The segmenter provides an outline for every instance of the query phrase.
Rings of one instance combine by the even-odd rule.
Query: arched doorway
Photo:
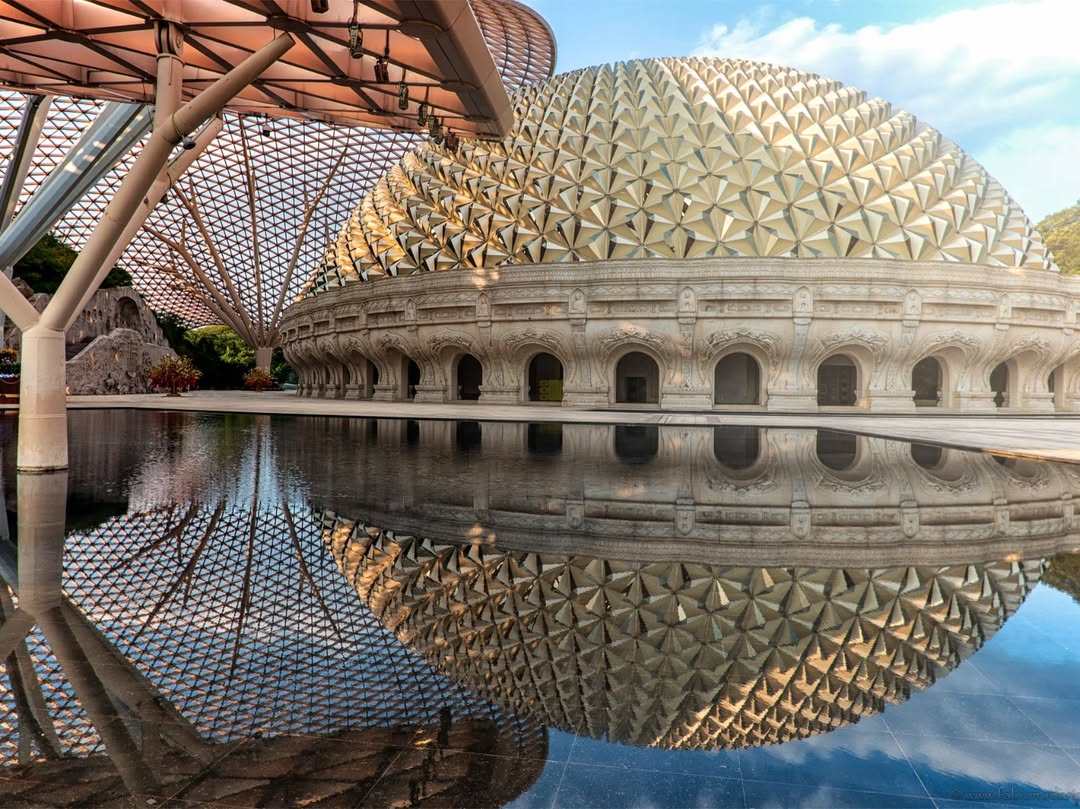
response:
[[[993,399],[995,407],[1001,408],[1007,406],[1009,399],[1009,369],[1007,363],[1001,363],[993,369],[990,375],[990,386],[991,390],[994,395]]]
[[[456,372],[456,399],[470,401],[479,400],[481,393],[481,386],[483,382],[483,370],[480,362],[472,354],[463,354],[458,361]]]
[[[530,360],[528,368],[528,400],[536,402],[561,402],[563,398],[563,390],[564,370],[561,361],[550,353],[541,353],[536,355]]]
[[[846,355],[838,354],[829,357],[819,365],[817,376],[818,406],[854,406],[858,399],[858,370],[853,360]]]
[[[375,386],[379,384],[379,380],[380,376],[378,368],[369,358],[366,362],[366,385],[365,396],[369,399],[373,397]]]
[[[417,363],[412,359],[405,357],[402,362],[402,373],[403,389],[401,393],[405,399],[412,400],[416,398],[416,388],[420,384],[421,376],[421,372]]]
[[[654,425],[621,425],[615,427],[614,444],[615,454],[620,461],[629,464],[640,464],[647,463],[657,454],[659,445],[658,434],[658,428]]]
[[[853,467],[857,459],[858,439],[854,434],[837,432],[826,430],[818,430],[816,440],[816,452],[818,460],[826,467],[835,471],[844,471]]]
[[[913,399],[916,407],[935,407],[941,405],[943,397],[943,370],[940,362],[935,357],[927,357],[917,362],[912,371],[911,384],[913,391]]]
[[[724,356],[716,365],[714,377],[714,403],[720,405],[760,405],[760,365],[750,354],[739,352]]]
[[[757,462],[760,452],[760,429],[752,426],[733,425],[714,427],[713,444],[714,456],[718,462],[729,470],[738,471],[748,469]]]
[[[138,330],[141,325],[141,319],[138,305],[129,297],[124,296],[118,299],[117,304],[117,327]]]
[[[659,402],[659,368],[655,360],[646,354],[635,351],[622,356],[616,366],[616,403],[655,404]]]

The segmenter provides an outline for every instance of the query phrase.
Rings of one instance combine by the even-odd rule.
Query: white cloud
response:
[[[951,12],[892,27],[866,26],[851,31],[835,24],[822,25],[810,17],[799,17],[768,29],[746,19],[732,26],[716,25],[704,35],[697,53],[758,59],[810,70],[861,88],[910,111],[986,161],[986,166],[1036,218],[1074,200],[1080,193],[1077,140],[1080,129],[1080,49],[1075,42],[1080,21],[1080,3],[1075,0],[1033,0],[1029,2],[1007,2]]]

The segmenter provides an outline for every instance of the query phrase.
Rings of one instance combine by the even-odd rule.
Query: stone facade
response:
[[[72,394],[120,394],[149,392],[148,379],[149,369],[164,357],[174,355],[157,323],[155,316],[133,287],[98,289],[66,334],[66,376],[68,392]],[[23,283],[22,291],[40,313],[52,297],[43,293],[34,293]],[[18,348],[18,330],[9,320],[5,325],[4,343]]]
[[[285,357],[299,373],[302,396],[452,401],[475,384],[480,402],[515,403],[538,399],[532,362],[541,353],[561,364],[559,399],[564,407],[599,407],[632,404],[689,410],[737,408],[806,413],[836,407],[879,412],[1068,412],[1080,410],[1080,345],[1074,337],[1080,305],[1080,281],[1052,271],[939,262],[871,259],[730,258],[609,261],[571,267],[537,266],[491,271],[426,273],[379,282],[349,285],[301,300],[289,309],[282,328]],[[634,352],[654,362],[655,383],[647,378],[635,395],[623,384],[620,360]],[[481,373],[460,378],[463,357],[477,359]],[[734,366],[747,376],[738,396],[727,376]],[[741,364],[721,363],[736,354]]]

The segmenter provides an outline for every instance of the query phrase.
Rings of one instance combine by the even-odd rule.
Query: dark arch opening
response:
[[[117,308],[117,326],[123,328],[138,330],[141,325],[141,319],[138,306],[130,297],[122,297],[118,299]]]
[[[1001,363],[992,370],[990,377],[990,388],[994,395],[993,399],[995,407],[1005,407],[1008,401],[1009,373],[1009,369],[1007,363]]]
[[[562,424],[556,423],[530,423],[527,428],[527,449],[530,454],[545,456],[557,455],[561,453],[563,440],[563,431]]]
[[[405,377],[405,397],[410,400],[415,399],[417,386],[420,384],[421,374],[418,364],[410,358],[406,358]]]
[[[756,463],[760,454],[760,429],[752,426],[733,425],[714,427],[713,446],[714,455],[717,461],[730,470],[737,471],[747,469]]]
[[[367,377],[366,392],[366,397],[370,399],[374,396],[374,387],[379,384],[379,380],[380,376],[378,368],[369,358],[366,362]]]
[[[760,403],[760,367],[755,358],[743,351],[725,356],[716,365],[714,377],[714,403],[722,405],[756,405]]]
[[[480,362],[472,354],[463,354],[459,360],[457,366],[457,396],[458,400],[474,401],[479,399],[481,394],[481,386],[483,382],[483,370]]]
[[[616,368],[616,403],[655,404],[659,402],[659,367],[651,357],[641,352],[634,351],[624,355],[618,362]]]
[[[560,360],[550,353],[540,353],[533,357],[529,364],[528,371],[528,401],[551,402],[561,402],[563,398],[563,391],[564,369]]]
[[[819,366],[817,374],[818,406],[854,406],[858,398],[858,374],[856,365],[850,357],[841,354],[829,357]]]
[[[614,444],[616,457],[621,461],[628,464],[644,464],[651,460],[658,453],[658,428],[654,425],[621,425],[615,427]]]
[[[940,362],[935,357],[927,357],[917,362],[913,369],[911,382],[914,404],[918,407],[933,407],[940,406],[942,399],[943,370]]]
[[[823,465],[835,471],[844,471],[854,465],[857,457],[858,439],[854,434],[822,430],[818,430],[816,441],[816,453],[819,460]]]

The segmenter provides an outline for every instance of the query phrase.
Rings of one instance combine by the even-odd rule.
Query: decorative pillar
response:
[[[817,410],[817,389],[802,387],[801,367],[806,358],[809,332],[812,324],[814,303],[812,291],[807,287],[800,287],[793,296],[792,305],[793,336],[790,342],[786,342],[777,356],[778,369],[769,375],[766,406],[767,411],[792,412],[812,412]]]

